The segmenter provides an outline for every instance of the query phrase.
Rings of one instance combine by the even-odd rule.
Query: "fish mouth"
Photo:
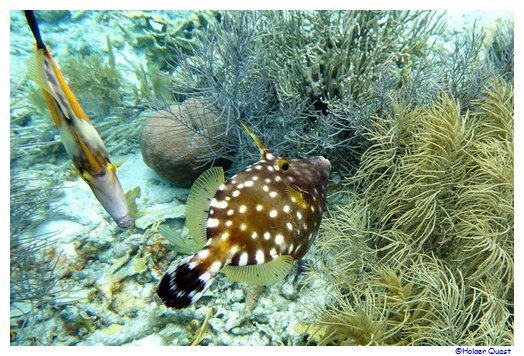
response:
[[[114,217],[113,219],[117,224],[120,228],[125,229],[132,227],[134,224],[133,220],[130,215],[125,215],[124,217],[118,218]]]
[[[322,156],[314,156],[308,159],[310,160],[310,161],[329,173],[331,169],[331,164],[329,160]]]

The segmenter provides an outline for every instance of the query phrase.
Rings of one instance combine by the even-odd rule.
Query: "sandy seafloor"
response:
[[[322,305],[325,295],[321,279],[310,278],[294,269],[285,281],[260,289],[229,281],[221,275],[198,303],[185,310],[176,311],[163,306],[155,291],[158,282],[169,263],[185,258],[170,251],[167,241],[156,232],[156,222],[166,221],[177,228],[182,226],[185,200],[189,190],[176,188],[161,178],[144,164],[135,136],[126,147],[127,136],[122,135],[119,142],[106,142],[112,161],[121,164],[117,173],[125,191],[140,186],[141,192],[136,204],[142,217],[137,219],[135,228],[128,231],[120,230],[96,200],[87,185],[80,178],[60,179],[55,189],[58,195],[46,208],[45,220],[24,234],[29,238],[47,233],[54,233],[54,241],[47,251],[47,257],[56,258],[55,274],[58,279],[55,288],[56,303],[38,311],[34,322],[23,330],[17,329],[32,306],[29,302],[11,304],[11,331],[13,344],[94,345],[189,345],[194,341],[207,316],[206,329],[199,344],[205,345],[305,345],[305,336],[300,333],[300,321],[310,318],[314,305]],[[115,60],[120,69],[133,80],[132,64],[144,62],[144,54],[132,50],[115,21],[126,16],[114,16],[106,22],[98,21],[95,12],[87,12],[74,21],[62,20],[57,24],[41,23],[41,31],[59,65],[72,52],[90,50],[106,57],[105,43],[107,34],[123,40],[123,45],[115,51]],[[10,51],[11,119],[24,115],[41,115],[33,111],[26,95],[29,87],[24,61],[32,54],[33,40],[21,12],[11,12]],[[33,161],[30,156],[12,161],[11,172],[37,185],[47,177],[65,178],[72,167],[61,145],[56,145],[44,155]],[[173,20],[192,15],[188,12],[159,12],[162,16]],[[49,140],[59,141],[58,134],[50,124],[45,128],[35,128],[38,132],[49,131]],[[458,24],[481,14],[453,14],[451,18]],[[308,261],[319,257],[314,246],[305,257]],[[486,23],[501,15],[489,14],[485,18]],[[80,15],[76,10],[70,16]]]

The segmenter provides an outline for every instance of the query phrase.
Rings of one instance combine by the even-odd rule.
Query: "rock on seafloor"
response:
[[[157,111],[150,115],[143,125],[140,141],[141,149],[144,162],[163,178],[179,187],[190,187],[193,182],[205,169],[209,168],[209,164],[204,164],[198,159],[209,154],[211,150],[219,148],[216,142],[209,137],[216,137],[224,132],[225,126],[220,119],[217,108],[203,99],[191,98],[178,105],[172,105],[166,110]],[[228,162],[220,159],[214,164],[223,165]]]

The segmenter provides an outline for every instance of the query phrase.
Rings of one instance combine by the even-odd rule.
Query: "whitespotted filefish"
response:
[[[191,236],[200,242],[200,251],[178,266],[167,270],[156,290],[166,306],[178,309],[187,307],[198,300],[207,289],[221,270],[232,280],[257,285],[271,284],[283,278],[289,271],[294,261],[301,259],[309,249],[318,232],[325,205],[327,184],[331,166],[329,160],[319,156],[306,159],[286,159],[271,154],[258,137],[242,123],[261,151],[261,159],[224,182],[224,171],[219,167],[214,167],[206,171],[196,180],[191,189],[186,206],[186,225]]]
[[[25,16],[36,41],[35,56],[29,64],[29,70],[33,80],[42,90],[55,124],[59,130],[62,142],[76,170],[82,179],[88,184],[95,196],[104,208],[121,228],[128,228],[134,225],[122,187],[116,175],[116,168],[111,162],[103,141],[83,110],[64,78],[60,70],[43,41],[41,37],[38,25],[33,11],[27,10]]]

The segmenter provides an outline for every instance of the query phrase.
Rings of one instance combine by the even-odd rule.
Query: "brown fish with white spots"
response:
[[[224,175],[221,168],[213,167],[202,174],[192,186],[186,208],[186,225],[191,236],[201,242],[201,250],[177,267],[169,269],[163,277],[156,291],[166,306],[178,309],[184,308],[197,301],[208,288],[220,270],[233,280],[258,285],[271,284],[283,278],[289,271],[294,261],[301,259],[309,249],[318,232],[325,204],[327,184],[331,166],[328,160],[320,156],[303,159],[285,159],[271,154],[261,141],[242,123],[261,151],[261,160],[224,182]]]

